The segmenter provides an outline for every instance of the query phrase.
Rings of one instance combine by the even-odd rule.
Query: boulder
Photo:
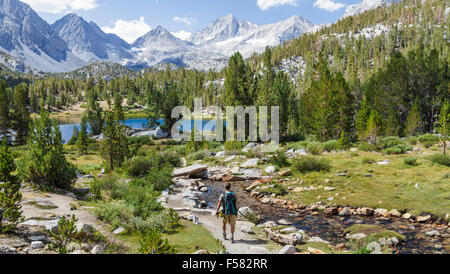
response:
[[[46,228],[46,230],[53,231],[53,232],[57,231],[58,227],[58,224],[59,220],[36,220],[30,219],[32,220],[28,220],[22,223],[21,224],[21,225],[36,226],[42,226]]]
[[[431,220],[431,216],[429,215],[424,215],[426,216],[421,216],[417,217],[417,222],[422,223],[423,223],[427,222]]]
[[[308,247],[308,251],[310,254],[321,255],[326,253],[318,249],[310,247]]]
[[[376,163],[379,165],[388,165],[390,162],[390,160],[384,160],[386,161],[378,162]]]
[[[45,235],[37,235],[35,236],[29,236],[28,239],[29,241],[34,242],[36,241],[47,242],[48,240]]]
[[[380,208],[377,209],[376,208],[374,213],[379,216],[389,217],[388,216],[388,210]]]
[[[83,225],[81,229],[82,232],[89,236],[93,234],[94,230],[95,230],[92,225],[88,224],[83,224]]]
[[[273,166],[268,166],[265,170],[265,172],[271,174],[275,172],[276,170],[277,169]]]
[[[31,242],[31,248],[34,249],[40,249],[44,248],[44,245],[42,241],[35,241]]]
[[[230,162],[236,159],[238,157],[235,155],[233,155],[229,157],[224,160],[224,162]]]
[[[390,212],[389,210],[390,215],[394,217],[398,217],[398,218],[402,216],[402,215],[398,210],[394,209],[393,208]]]
[[[242,216],[247,217],[249,215],[257,215],[255,214],[257,213],[248,207],[242,207],[238,209],[238,211]]]
[[[351,215],[350,209],[349,207],[346,207],[342,208],[338,215],[341,216],[347,216]]]
[[[182,168],[176,169],[173,171],[172,176],[175,177],[189,176],[200,173],[207,170],[208,168],[208,166],[204,165],[195,165],[191,166]]]
[[[125,228],[121,227],[120,227],[115,230],[113,232],[114,235],[119,235],[123,233],[124,231],[125,233]]]
[[[371,254],[382,254],[381,249],[381,245],[377,242],[370,242],[367,246],[366,248],[371,251]]]
[[[215,156],[216,158],[223,157],[227,154],[226,153],[225,151],[222,151],[218,152]]]
[[[304,148],[297,150],[293,153],[300,156],[307,156],[308,154]]]
[[[415,218],[414,217],[412,214],[408,213],[404,213],[401,217],[403,219],[411,220]]]
[[[327,215],[337,215],[338,213],[338,208],[336,207],[328,207],[330,208],[325,208],[324,213]]]
[[[320,238],[321,237],[312,237],[307,241],[310,242],[318,242],[322,243],[329,244],[329,242]]]
[[[243,233],[250,234],[255,234],[255,233],[252,228],[253,227],[247,226],[244,226],[240,227],[240,229]]]
[[[222,181],[224,182],[241,181],[245,181],[245,178],[235,175],[231,172],[228,172],[228,173],[222,176]]]
[[[254,159],[250,159],[245,162],[245,163],[241,165],[242,168],[257,167],[259,162],[260,161],[256,158],[252,158]]]
[[[272,228],[277,226],[277,224],[273,221],[268,221],[262,224],[258,225],[258,227],[265,228]]]
[[[298,251],[297,250],[293,245],[287,245],[283,247],[279,252],[279,254],[294,254]]]
[[[373,215],[374,214],[374,210],[370,208],[364,207],[362,208],[358,208],[357,211],[358,215],[369,216]]]
[[[248,149],[252,149],[257,147],[258,145],[258,144],[254,142],[251,142],[249,143],[243,148]]]
[[[431,237],[440,236],[440,232],[436,230],[430,230],[432,231],[428,231],[425,233],[426,235]]]
[[[98,245],[96,245],[96,247],[95,245],[91,251],[91,254],[104,254],[104,248],[102,246]]]
[[[279,231],[279,232],[284,234],[297,232],[297,228],[293,227],[286,227],[288,228],[284,228],[280,230]]]
[[[289,176],[293,173],[292,172],[291,170],[283,170],[285,171],[281,171],[277,174],[280,174],[278,175],[282,177]]]

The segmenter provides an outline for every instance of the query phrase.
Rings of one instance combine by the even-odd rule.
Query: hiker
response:
[[[223,234],[224,240],[227,240],[226,233],[226,225],[229,224],[231,228],[231,243],[234,244],[234,235],[237,218],[236,195],[231,190],[231,184],[227,183],[225,186],[226,192],[220,196],[218,204],[216,210],[216,215],[220,215],[223,219]],[[219,211],[220,207],[221,209],[220,214]]]

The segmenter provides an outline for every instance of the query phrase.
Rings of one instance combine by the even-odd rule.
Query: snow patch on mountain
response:
[[[374,9],[380,6],[385,5],[387,6],[399,0],[363,0],[362,2],[352,5],[348,6],[343,17],[344,18],[349,16],[353,16],[364,12],[368,10]]]

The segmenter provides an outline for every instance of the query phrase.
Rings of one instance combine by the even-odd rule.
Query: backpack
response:
[[[234,193],[232,192],[228,192],[223,198],[223,213],[225,216],[232,215],[236,215],[237,212],[235,206],[235,202],[236,198]]]

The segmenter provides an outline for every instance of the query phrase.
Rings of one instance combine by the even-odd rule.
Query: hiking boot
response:
[[[223,233],[223,236],[224,240],[227,240],[226,233]]]

